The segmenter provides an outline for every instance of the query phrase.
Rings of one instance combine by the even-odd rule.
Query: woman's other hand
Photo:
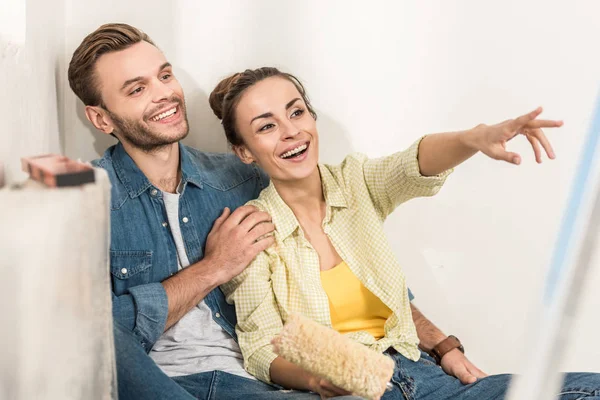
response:
[[[321,399],[327,399],[339,396],[344,396],[351,395],[351,393],[334,385],[330,382],[328,380],[313,376],[309,381],[310,390],[315,393],[319,394],[321,397]]]

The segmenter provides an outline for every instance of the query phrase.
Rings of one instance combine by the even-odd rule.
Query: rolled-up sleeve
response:
[[[228,302],[233,302],[235,305],[238,323],[236,327],[239,343],[244,359],[244,366],[248,372],[264,382],[271,383],[270,372],[270,365],[277,356],[272,349],[271,341],[283,328],[282,318],[279,312],[272,286],[270,267],[271,259],[267,253],[263,252],[257,256],[250,266],[240,275],[221,287],[227,297]]]
[[[151,283],[133,287],[129,289],[129,293],[117,296],[113,293],[112,297],[113,303],[113,317],[125,327],[133,332],[148,353],[154,344],[163,333],[166,323],[168,312],[168,301],[165,289],[161,283]]]
[[[407,149],[389,156],[375,159],[366,159],[363,168],[364,179],[375,207],[379,215],[384,219],[400,204],[415,197],[433,196],[439,191],[452,169],[435,176],[421,176],[418,160],[418,152],[420,143],[423,138],[421,138]]]

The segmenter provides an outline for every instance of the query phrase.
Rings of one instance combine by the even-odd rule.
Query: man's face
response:
[[[183,91],[163,53],[153,45],[143,41],[124,50],[101,55],[96,64],[96,76],[104,107],[107,114],[108,133],[113,133],[119,138],[144,151],[152,151],[183,139],[189,132]]]

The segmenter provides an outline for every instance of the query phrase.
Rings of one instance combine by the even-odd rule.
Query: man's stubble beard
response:
[[[152,153],[182,140],[189,134],[189,126],[185,104],[185,102],[178,98],[172,98],[171,100],[178,103],[179,112],[183,112],[185,126],[181,133],[173,137],[164,137],[158,132],[149,128],[149,126],[144,122],[148,119],[144,117],[144,121],[134,120],[120,117],[106,108],[105,109],[113,122],[114,126],[114,135],[122,140],[126,141],[134,147],[139,149],[147,153]]]

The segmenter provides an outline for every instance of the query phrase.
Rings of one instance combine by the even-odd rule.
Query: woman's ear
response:
[[[245,145],[237,145],[232,147],[234,152],[243,163],[250,164],[254,162],[255,162],[255,160],[253,156],[250,151],[249,151]]]

